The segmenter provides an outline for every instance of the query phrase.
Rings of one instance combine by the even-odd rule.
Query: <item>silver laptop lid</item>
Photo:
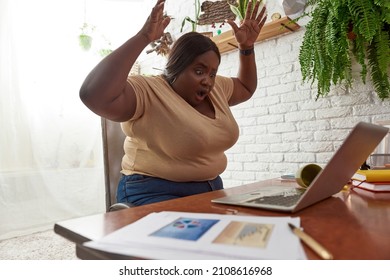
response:
[[[386,135],[389,129],[385,127],[363,122],[359,122],[353,129],[319,175],[313,181],[294,209],[294,212],[327,198],[342,190],[354,174]]]
[[[288,191],[287,186],[268,186],[259,188],[259,190],[244,194],[226,196],[221,198],[213,199],[212,202],[272,210],[291,212],[295,212],[325,199],[342,190],[345,185],[364,162],[370,154],[387,134],[389,129],[385,127],[367,123],[360,122],[353,129],[322,171],[314,180],[299,200],[294,206],[285,206],[247,202],[254,197],[267,196]]]

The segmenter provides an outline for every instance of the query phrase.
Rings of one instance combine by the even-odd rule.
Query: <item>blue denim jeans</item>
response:
[[[136,174],[131,175],[123,175],[118,185],[117,194],[117,202],[127,202],[137,206],[163,201],[211,191],[223,189],[223,184],[222,180],[219,176],[212,180],[199,182],[176,182],[148,176]]]

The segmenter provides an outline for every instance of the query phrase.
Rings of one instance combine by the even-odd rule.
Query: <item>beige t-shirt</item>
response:
[[[215,110],[215,120],[200,113],[190,105],[175,92],[162,76],[130,76],[128,80],[136,92],[137,104],[135,115],[128,121],[121,123],[122,129],[127,137],[124,144],[125,155],[122,161],[122,173],[128,175],[137,173],[179,182],[201,181],[214,179],[226,169],[227,159],[224,152],[236,143],[239,133],[238,126],[229,108],[228,101],[233,91],[233,79],[217,76],[214,87],[209,96]]]

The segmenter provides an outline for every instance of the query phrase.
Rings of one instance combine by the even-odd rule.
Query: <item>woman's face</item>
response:
[[[191,64],[181,73],[177,77],[176,81],[172,85],[172,87],[175,91],[178,94],[187,102],[192,106],[196,106],[203,102],[213,88],[219,64],[219,60],[217,54],[213,51],[209,51],[196,57],[192,64]]]

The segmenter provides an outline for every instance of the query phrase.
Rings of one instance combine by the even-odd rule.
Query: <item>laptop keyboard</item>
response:
[[[274,205],[283,206],[291,206],[295,205],[302,195],[302,193],[296,193],[298,194],[289,195],[287,196],[283,194],[280,195],[268,196],[261,197],[246,201],[247,203],[264,204]]]

